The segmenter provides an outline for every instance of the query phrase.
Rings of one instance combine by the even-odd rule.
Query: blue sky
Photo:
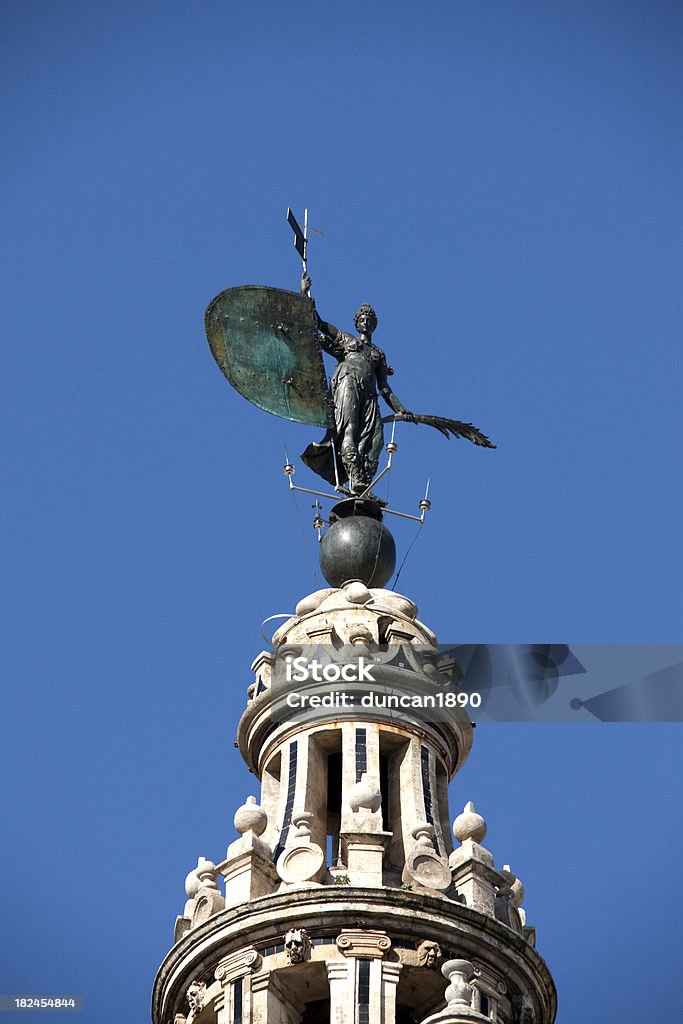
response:
[[[669,2],[287,4],[25,2],[4,4],[2,15],[2,237],[4,501],[3,550],[3,934],[0,944],[0,991],[83,993],[86,1024],[147,1020],[150,988],[184,901],[183,878],[199,854],[218,860],[234,835],[231,815],[254,785],[232,745],[263,621],[322,584],[310,568],[316,552],[308,504],[300,501],[306,539],[281,473],[284,446],[298,454],[317,433],[263,414],[234,394],[214,366],[203,333],[203,309],[217,292],[242,282],[296,288],[299,268],[284,215],[289,205],[326,233],[309,247],[313,290],[322,316],[348,330],[357,305],[369,300],[380,314],[376,339],[396,369],[395,390],[409,408],[473,421],[500,446],[493,453],[408,425],[401,430],[391,501],[413,508],[429,475],[434,508],[399,580],[443,642],[680,643],[681,7]],[[671,1010],[675,958],[666,954],[678,899],[680,725],[507,725],[479,726],[471,759],[451,787],[453,815],[471,798],[490,823],[487,846],[526,883],[528,915],[560,990],[558,1023],[638,1020]],[[405,552],[414,532],[396,527],[399,550]]]

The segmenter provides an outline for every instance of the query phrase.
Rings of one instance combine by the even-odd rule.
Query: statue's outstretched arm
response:
[[[392,372],[386,365],[384,358],[377,373],[377,380],[379,391],[387,402],[398,420],[408,422],[425,424],[439,430],[448,440],[452,436],[456,438],[463,437],[477,445],[495,449],[494,444],[474,425],[444,417],[412,413],[405,408],[389,386],[387,380],[388,374]]]
[[[383,359],[381,364],[377,372],[377,382],[379,391],[382,396],[394,413],[401,416],[402,420],[413,421],[413,414],[407,410],[388,384],[387,376],[390,371]]]

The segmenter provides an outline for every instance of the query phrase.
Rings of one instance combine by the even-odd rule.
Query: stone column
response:
[[[326,965],[330,995],[330,1024],[354,1024],[355,1010],[355,977],[353,967],[355,962],[343,959],[341,960],[327,960]]]
[[[251,981],[251,1024],[300,1024],[304,1008],[294,997],[291,989],[275,970],[253,975]]]
[[[414,844],[412,834],[412,829],[418,821],[424,820],[425,815],[424,800],[422,791],[420,750],[421,746],[419,739],[412,737],[405,755],[400,763],[400,821],[392,823],[395,830],[399,827],[402,834],[404,851],[410,851]]]
[[[358,986],[361,962],[369,963],[369,989],[368,998],[369,1021],[373,1023],[381,1021],[387,1024],[393,1024],[393,1019],[383,1016],[383,1007],[386,988],[383,971],[386,966],[395,966],[382,964],[382,959],[391,946],[391,941],[384,931],[344,929],[337,938],[337,946],[347,960],[347,972],[345,976],[344,988],[338,990],[344,1000],[342,1005],[345,1017],[341,1015],[338,1022],[332,1012],[330,1019],[333,1024],[354,1024],[356,1017],[356,1007],[358,1003]],[[392,975],[390,970],[387,975],[387,983],[391,991]],[[331,978],[329,965],[327,975]],[[327,965],[339,962],[331,961]],[[335,1006],[331,1002],[331,1010]]]
[[[295,808],[312,814],[311,827],[312,841],[323,848],[326,844],[326,783],[327,779],[326,760],[310,733],[302,732],[283,745],[283,768],[281,774],[277,824],[281,830],[281,836],[285,846],[289,845],[292,821],[291,813]],[[293,794],[290,788],[290,760],[294,755],[296,749],[296,769]]]
[[[383,1015],[377,1019],[382,1021],[382,1024],[395,1024],[396,1016],[396,1002],[397,988],[403,964],[399,963],[381,962],[382,978],[382,989]]]
[[[234,985],[242,980],[242,1018],[244,1022],[250,1021],[251,993],[251,976],[259,967],[262,960],[261,956],[253,946],[234,953],[220,961],[213,975],[221,986],[221,992],[214,1002],[214,1006],[217,1012],[217,1024],[230,1024],[234,1018]]]

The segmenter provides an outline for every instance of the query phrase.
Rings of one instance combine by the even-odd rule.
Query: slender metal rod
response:
[[[304,230],[303,235],[304,239],[303,246],[303,271],[305,275],[307,272],[307,252],[308,230],[308,208],[305,208],[304,219]]]
[[[382,510],[383,513],[394,515],[399,517],[417,522],[424,523],[424,513],[419,517],[412,515],[404,513],[384,507]]]
[[[319,491],[301,487],[293,484],[290,476],[290,488],[291,490],[309,494],[316,496],[325,498],[336,503],[339,499],[337,494],[332,495]]]
[[[361,498],[365,497],[378,482],[390,471],[392,462],[392,455],[389,454],[387,465],[361,494],[357,495],[357,497]]]
[[[289,477],[289,484],[290,490],[325,498],[336,503],[338,500],[338,495],[331,495],[315,490],[294,485]],[[409,514],[400,512],[383,506],[382,512],[417,522],[424,522],[425,512],[420,517]],[[357,495],[347,495],[350,497],[362,497]]]

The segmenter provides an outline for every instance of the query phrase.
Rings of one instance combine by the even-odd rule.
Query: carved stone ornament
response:
[[[476,812],[474,802],[466,802],[463,812],[454,819],[453,826],[453,832],[456,839],[461,843],[469,839],[481,845],[487,833],[487,826],[483,817]]]
[[[417,843],[412,852],[408,854],[402,875],[403,884],[419,885],[425,888],[444,892],[451,884],[452,879],[448,861],[437,854],[431,843],[431,838],[434,834],[434,826],[425,822],[421,822],[411,831]]]
[[[278,874],[283,881],[288,884],[304,884],[315,880],[323,867],[325,862],[325,855],[321,847],[311,841],[311,831],[310,826],[313,816],[310,812],[296,811],[292,817],[297,830],[294,842],[285,849],[278,859],[276,866]]]
[[[194,982],[189,985],[186,995],[186,997],[190,1010],[190,1014],[188,1020],[193,1019],[199,1013],[202,1008],[206,989],[205,983],[201,982]]]
[[[268,822],[267,815],[263,808],[257,803],[256,799],[253,795],[248,797],[246,803],[238,808],[234,816],[234,825],[236,830],[242,835],[252,832],[257,836],[261,836],[265,830]]]
[[[373,812],[377,812],[381,806],[382,796],[379,786],[374,782],[370,780],[367,773],[362,773],[361,778],[351,789],[349,796],[349,804],[353,813],[358,813],[361,809]]]
[[[469,983],[474,974],[474,968],[471,962],[461,959],[454,959],[446,962],[442,967],[442,972],[449,982],[445,995],[449,1008],[462,1006],[471,1007],[472,997],[472,989]]]
[[[437,969],[440,965],[442,958],[442,954],[440,946],[436,941],[429,940],[425,940],[417,947],[417,955],[418,965],[424,967],[431,969]]]
[[[285,951],[289,961],[293,964],[301,963],[309,956],[311,944],[307,933],[304,928],[293,928],[286,933],[285,940]]]
[[[441,968],[441,973],[449,980],[449,984],[444,993],[447,1005],[444,1009],[424,1019],[420,1024],[486,1024],[491,1019],[472,1007],[473,995],[473,989],[470,983],[475,972],[474,965],[469,961],[462,959],[453,959],[445,962]]]
[[[190,927],[194,928],[225,908],[225,901],[216,884],[217,867],[210,861],[203,861],[196,870],[199,882],[199,887],[195,898]]]
[[[216,968],[214,974],[215,979],[223,984],[227,984],[234,979],[242,976],[246,973],[250,973],[258,969],[263,959],[255,948],[250,947],[235,952],[220,962]]]
[[[518,932],[522,932],[522,925],[519,913],[514,903],[513,886],[517,877],[510,871],[509,866],[505,865],[499,873],[501,881],[496,893],[495,902],[495,916],[497,920]]]
[[[527,996],[525,996],[517,1003],[516,1008],[517,1011],[515,1019],[518,1024],[534,1024],[534,1014],[533,1007]]]
[[[344,956],[381,959],[391,946],[391,940],[384,932],[367,930],[344,929],[337,938],[336,945]]]

